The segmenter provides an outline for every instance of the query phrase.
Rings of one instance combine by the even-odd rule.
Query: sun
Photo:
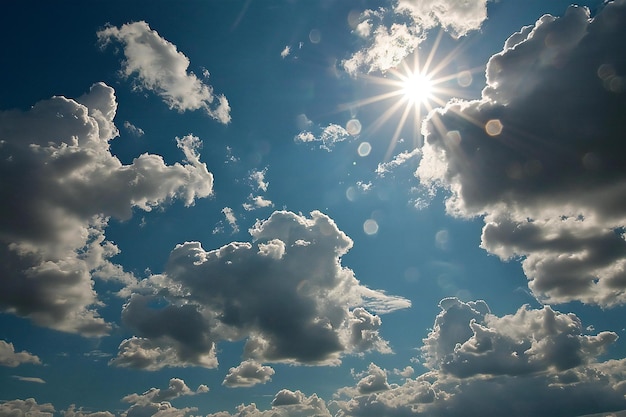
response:
[[[408,100],[409,103],[416,106],[426,105],[432,99],[433,89],[433,83],[428,74],[420,73],[419,71],[415,71],[401,78],[400,92],[402,93],[404,99]]]

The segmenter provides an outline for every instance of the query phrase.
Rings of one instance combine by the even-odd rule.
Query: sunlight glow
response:
[[[410,74],[402,82],[402,88],[401,90],[404,97],[413,105],[422,105],[427,103],[431,97],[433,86],[430,77],[426,74],[417,71]]]

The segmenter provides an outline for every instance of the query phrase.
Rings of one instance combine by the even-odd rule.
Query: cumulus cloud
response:
[[[350,74],[354,76],[361,72],[367,73],[377,71],[383,72],[395,67],[403,61],[405,57],[415,51],[420,43],[426,39],[428,30],[438,25],[456,37],[463,36],[473,30],[479,29],[482,23],[487,17],[487,0],[473,0],[460,3],[454,0],[429,0],[425,1],[407,0],[400,0],[390,9],[365,10],[354,26],[354,33],[364,40],[366,46],[352,55],[349,59],[343,61],[343,68]]]
[[[612,411],[626,408],[626,386],[623,382],[626,370],[626,360],[596,361],[606,347],[616,340],[616,334],[609,332],[601,332],[594,336],[583,335],[580,321],[575,315],[557,312],[548,307],[534,309],[524,306],[514,314],[499,317],[490,313],[487,305],[482,301],[464,303],[456,298],[448,298],[439,303],[442,311],[436,318],[432,331],[425,340],[422,350],[424,363],[431,370],[414,378],[408,378],[401,384],[388,384],[386,371],[372,363],[354,387],[341,388],[334,403],[339,409],[337,416],[368,416],[377,415],[400,416],[476,416],[493,415],[562,417]],[[476,398],[490,398],[487,402]]]
[[[259,195],[255,196],[251,193],[248,197],[248,202],[242,204],[242,206],[246,211],[250,211],[255,210],[261,208],[273,207],[274,205],[272,201],[267,199],[263,196]]]
[[[342,355],[372,350],[389,353],[389,347],[379,334],[381,319],[366,309],[371,306],[376,313],[378,306],[383,313],[410,306],[408,300],[372,290],[360,284],[350,269],[341,265],[341,258],[352,246],[352,240],[327,216],[315,210],[309,218],[285,211],[276,211],[266,220],[257,222],[250,230],[253,242],[233,242],[215,250],[205,251],[199,242],[188,242],[179,245],[172,251],[164,273],[145,279],[124,307],[122,317],[125,324],[137,331],[138,336],[123,342],[113,364],[149,369],[187,364],[209,367],[216,367],[215,344],[222,340],[232,341],[245,339],[244,358],[262,362],[282,362],[300,364],[338,364]]]
[[[71,404],[67,410],[62,410],[61,413],[63,417],[115,417],[115,414],[111,413],[112,412],[106,411],[88,412],[79,407],[78,410],[74,404]]]
[[[35,399],[29,398],[25,400],[17,399],[0,403],[0,416],[5,417],[26,417],[30,416],[45,417],[52,417],[55,410],[52,404],[48,403],[42,404],[38,404]]]
[[[330,417],[331,415],[324,401],[315,394],[307,397],[305,394],[298,390],[294,391],[283,389],[276,394],[273,400],[271,409],[267,410],[259,410],[254,402],[248,405],[241,404],[234,413],[224,411],[212,414],[208,414],[207,417],[306,417],[310,416],[323,417]]]
[[[16,352],[12,343],[7,342],[3,340],[0,340],[0,366],[15,367],[24,363],[41,364],[39,357],[30,353],[26,351]]]
[[[290,55],[291,50],[290,46],[287,45],[281,52],[280,55],[283,59]]]
[[[185,157],[186,162],[167,165],[159,155],[142,154],[129,165],[124,165],[110,152],[109,143],[119,133],[113,122],[117,106],[113,88],[101,83],[92,85],[90,92],[76,100],[59,96],[39,102],[27,111],[0,111],[0,169],[7,180],[0,187],[0,199],[4,202],[0,208],[0,309],[33,320],[36,324],[64,331],[94,336],[106,334],[111,327],[98,314],[97,309],[101,304],[93,288],[93,278],[114,279],[128,285],[135,278],[108,260],[120,251],[112,242],[106,240],[105,231],[109,218],[128,219],[136,208],[148,211],[174,198],[181,198],[187,206],[193,204],[195,199],[212,194],[213,178],[198,156],[199,139],[190,135],[176,140]]]
[[[267,167],[262,170],[253,170],[250,174],[249,179],[253,185],[254,190],[260,190],[264,192],[268,192],[267,191],[269,184],[265,179],[265,175],[267,174]]]
[[[259,384],[263,384],[271,380],[271,376],[275,373],[274,369],[268,366],[264,366],[256,361],[250,360],[246,360],[236,367],[230,369],[222,384],[229,387],[250,387]]]
[[[626,37],[626,1],[607,3],[593,19],[586,8],[571,6],[561,18],[545,15],[532,26],[524,27],[505,42],[503,50],[490,59],[486,70],[487,84],[479,101],[454,101],[433,114],[426,124],[426,141],[417,175],[426,186],[442,185],[452,192],[446,204],[448,213],[464,217],[485,216],[481,247],[505,260],[520,259],[533,294],[544,303],[562,303],[575,300],[607,307],[626,303],[626,243],[623,232],[626,222],[623,202],[626,188],[626,169],[620,158],[626,121],[617,110],[626,106],[625,68],[626,52],[618,40]]]
[[[135,85],[137,89],[151,91],[159,95],[170,108],[180,111],[195,110],[202,109],[211,117],[225,124],[230,123],[230,109],[228,101],[224,95],[215,95],[211,86],[204,83],[192,72],[188,72],[189,60],[184,54],[178,51],[176,46],[163,38],[144,21],[140,21],[116,27],[110,26],[98,31],[97,36],[104,48],[112,41],[117,41],[122,44],[125,58],[122,68],[122,73],[126,78],[134,76]]]
[[[189,396],[207,392],[208,388],[204,385],[200,385],[196,391],[191,390],[182,379],[174,378],[170,379],[168,388],[164,389],[152,388],[142,394],[131,394],[122,398],[122,401],[132,404],[129,409],[123,413],[123,417],[148,417],[156,415],[160,417],[171,416],[185,416],[197,409],[187,407],[182,409],[178,409],[172,406],[170,401],[182,396]]]
[[[124,121],[123,127],[132,135],[136,137],[140,137],[144,135],[145,133],[142,129],[134,125],[128,121]]]
[[[330,124],[323,128],[319,128],[314,132],[307,130],[301,132],[293,138],[296,143],[311,143],[320,142],[319,147],[330,152],[336,143],[344,141],[352,137],[348,132],[348,131],[341,126],[336,124]]]
[[[238,226],[236,217],[233,210],[229,207],[226,207],[222,209],[222,213],[224,214],[226,220],[230,226],[232,231],[232,233],[237,233],[239,230],[239,226]]]

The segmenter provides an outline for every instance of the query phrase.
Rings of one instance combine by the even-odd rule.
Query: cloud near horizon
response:
[[[619,156],[625,152],[622,139],[626,121],[619,110],[626,106],[626,53],[618,39],[626,38],[626,1],[610,2],[592,18],[587,8],[571,6],[562,18],[544,15],[532,26],[525,27],[507,39],[502,51],[491,57],[486,69],[487,83],[480,100],[467,102],[455,100],[431,115],[425,127],[426,138],[421,161],[416,173],[423,185],[445,187],[452,192],[446,203],[447,213],[464,217],[483,216],[484,222],[481,247],[504,260],[519,259],[533,294],[543,303],[561,303],[575,301],[609,307],[626,303],[626,242],[624,238],[626,215],[622,202],[626,196],[626,169]]]

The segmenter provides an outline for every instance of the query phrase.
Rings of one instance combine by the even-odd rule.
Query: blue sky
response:
[[[476,0],[312,1],[235,1],[75,2],[21,2],[5,6],[0,25],[4,37],[0,105],[0,416],[128,417],[169,416],[549,416],[626,416],[624,306],[626,302],[625,173],[621,159],[626,101],[625,2]]]

